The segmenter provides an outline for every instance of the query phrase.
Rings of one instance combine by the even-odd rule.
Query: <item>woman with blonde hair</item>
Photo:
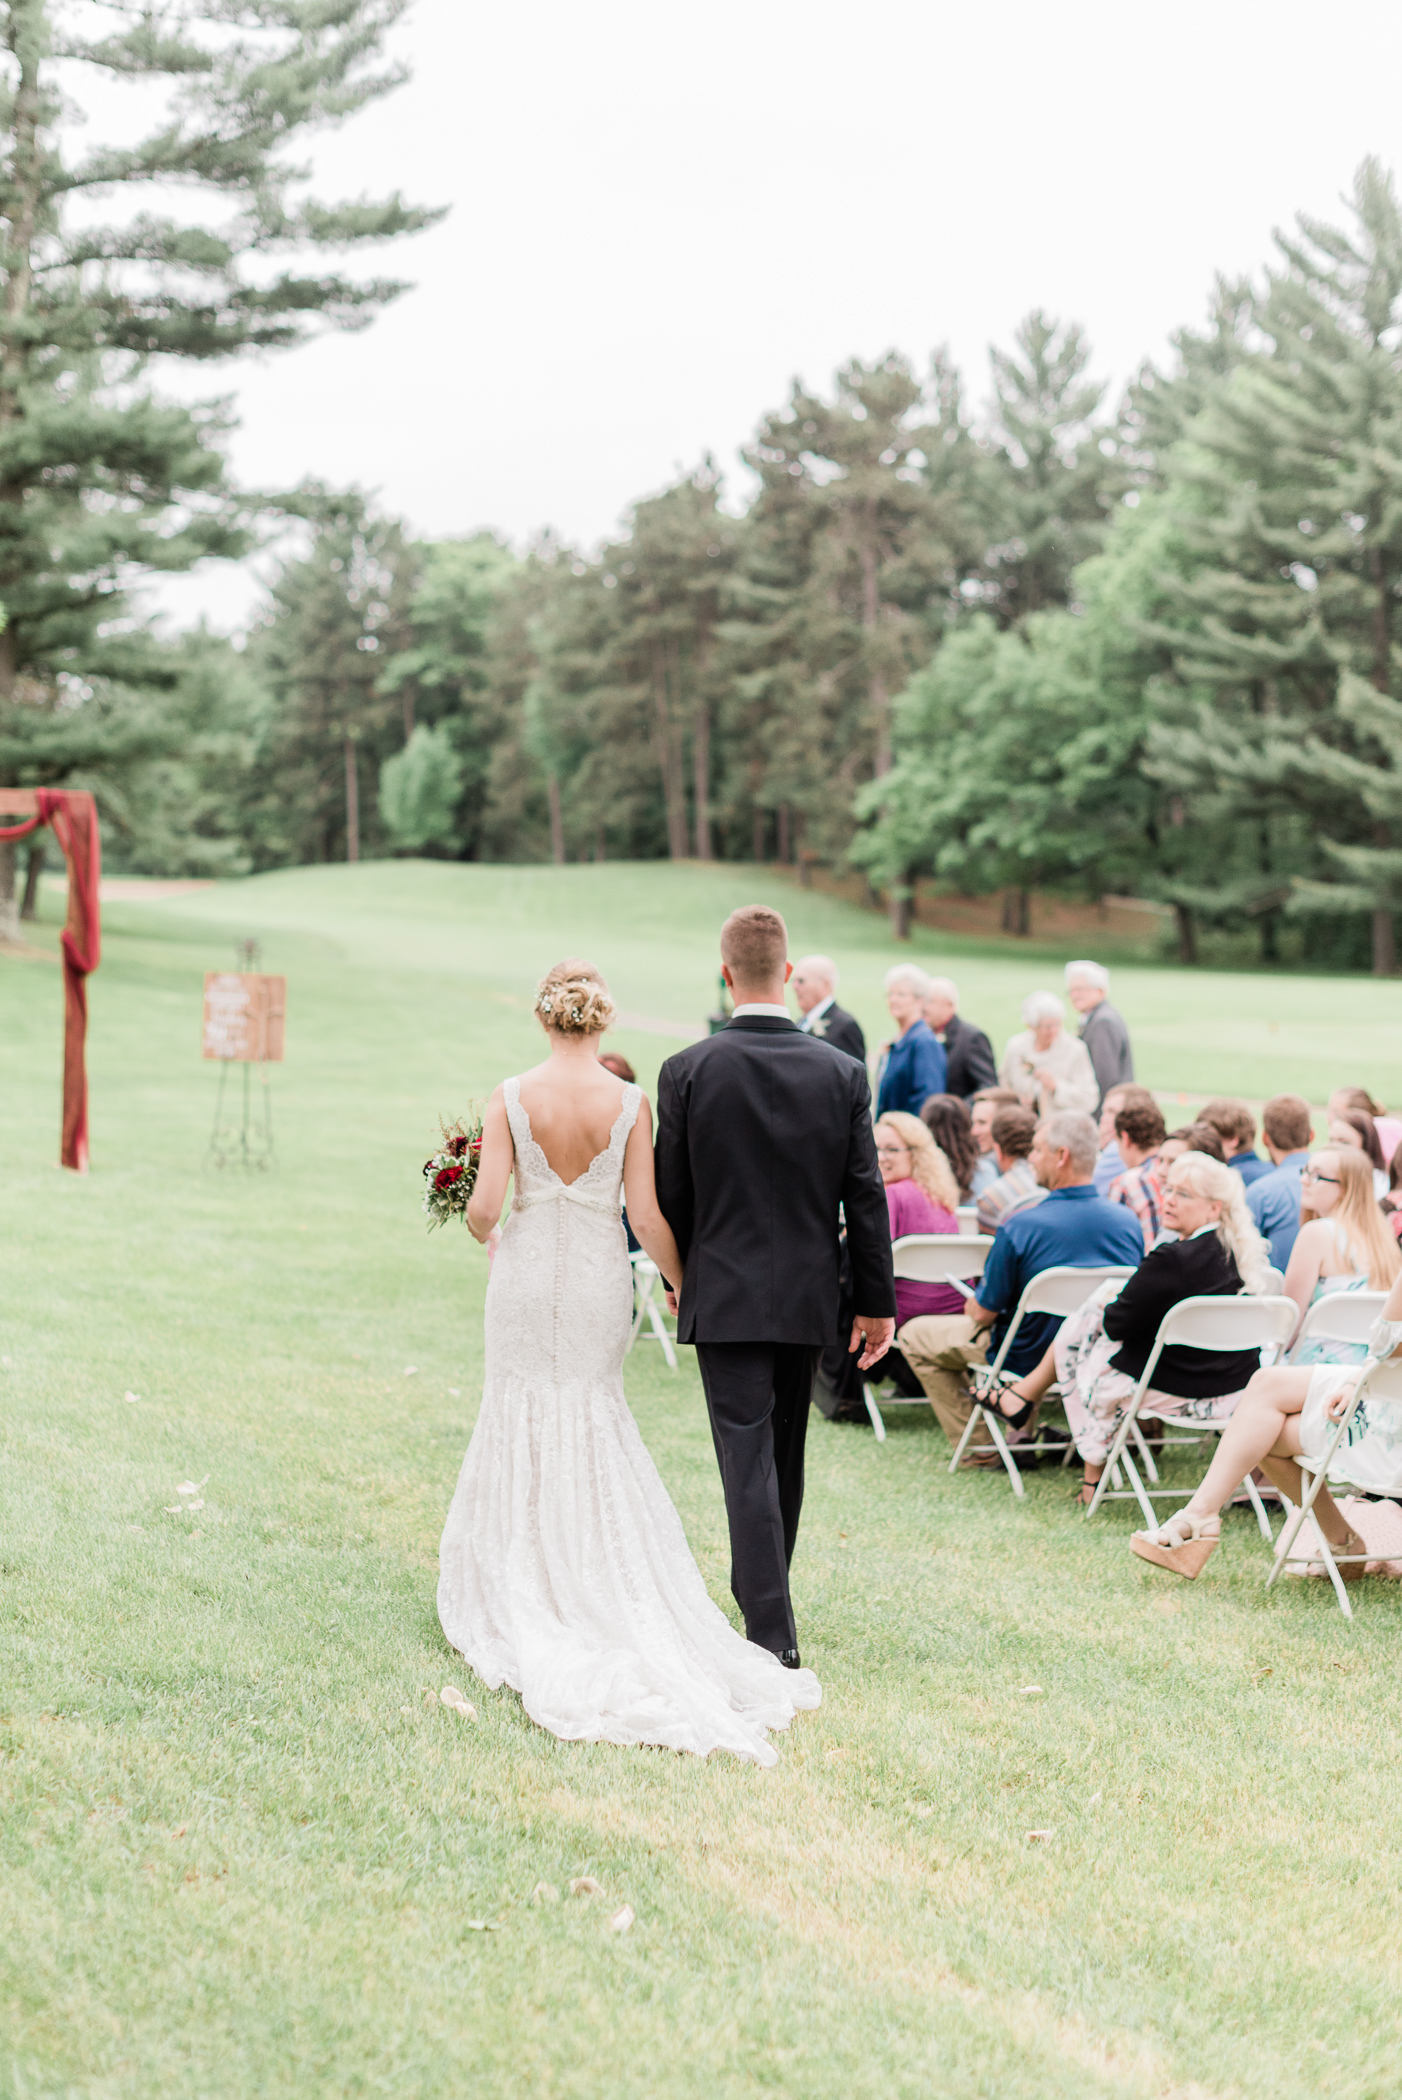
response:
[[[1268,1250],[1249,1216],[1239,1175],[1204,1153],[1188,1152],[1169,1167],[1163,1195],[1163,1222],[1174,1238],[1161,1240],[1122,1284],[1105,1284],[1064,1324],[1039,1366],[1019,1379],[1004,1379],[994,1401],[1013,1428],[1024,1427],[1041,1395],[1057,1382],[1083,1466],[1082,1503],[1090,1501],[1127,1405],[1146,1366],[1164,1316],[1175,1305],[1188,1297],[1266,1293],[1270,1284]],[[1167,1419],[1219,1421],[1230,1416],[1259,1363],[1259,1350],[1214,1352],[1170,1345],[1161,1354],[1143,1404],[1146,1413]]]
[[[874,1131],[878,1164],[885,1186],[892,1242],[911,1235],[958,1233],[958,1190],[950,1163],[921,1118],[903,1111],[890,1111],[878,1118]],[[904,1323],[926,1313],[962,1313],[965,1299],[953,1285],[926,1283],[898,1277],[895,1282],[897,1344],[883,1361],[881,1376],[892,1378],[900,1391],[912,1398],[922,1398],[925,1391],[899,1350],[899,1332]],[[842,1422],[868,1422],[862,1391],[863,1380],[855,1357],[839,1344],[824,1351],[821,1377],[833,1404],[829,1419]],[[850,1278],[844,1261],[842,1293],[839,1301],[838,1332],[845,1336],[851,1329]]]
[[[626,1404],[621,1371],[633,1318],[633,1280],[620,1213],[623,1194],[637,1239],[671,1284],[683,1280],[677,1244],[655,1193],[650,1109],[638,1085],[622,1081],[599,1060],[599,1039],[617,1017],[608,989],[594,965],[572,958],[550,969],[537,987],[534,1010],[549,1045],[546,1061],[498,1086],[489,1102],[467,1226],[478,1241],[500,1240],[485,1294],[486,1364],[481,1405],[441,1540],[438,1610],[445,1637],[489,1688],[510,1684],[534,1722],[563,1739],[655,1745],[704,1756],[717,1749],[767,1766],[777,1760],[767,1734],[821,1700],[817,1678],[742,1638],[709,1596],[676,1513]],[[507,1225],[498,1226],[509,1183],[514,1191]]]
[[[1301,1176],[1301,1226],[1286,1269],[1284,1290],[1304,1312],[1323,1297],[1364,1290],[1387,1291],[1402,1271],[1402,1257],[1375,1197],[1372,1165],[1364,1150],[1342,1144],[1321,1149],[1306,1163]],[[1306,1340],[1295,1360],[1302,1363],[1362,1363],[1366,1345]]]

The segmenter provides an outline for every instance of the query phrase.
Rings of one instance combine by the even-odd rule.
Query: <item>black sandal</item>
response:
[[[998,1417],[1000,1424],[1017,1432],[1025,1427],[1037,1405],[1037,1399],[1026,1399],[1014,1413],[1007,1413],[999,1404],[999,1398],[1017,1382],[1014,1374],[1000,1373],[997,1382],[980,1380],[976,1388],[976,1396],[980,1405]]]

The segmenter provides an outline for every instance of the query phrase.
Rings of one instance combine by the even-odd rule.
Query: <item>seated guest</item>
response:
[[[947,1068],[945,1085],[948,1092],[967,1102],[978,1090],[996,1085],[996,1065],[988,1036],[958,1014],[959,992],[951,978],[933,977],[923,1005],[923,1016],[945,1052]]]
[[[1080,1039],[1090,1056],[1097,1083],[1097,1111],[1110,1087],[1134,1081],[1134,1069],[1128,1030],[1121,1014],[1108,1002],[1109,970],[1091,960],[1076,960],[1067,964],[1064,973],[1068,996],[1081,1018]]]
[[[1300,1180],[1313,1132],[1310,1105],[1297,1095],[1283,1094],[1268,1100],[1263,1113],[1264,1140],[1273,1170],[1251,1183],[1247,1193],[1248,1211],[1270,1246],[1272,1266],[1285,1271],[1300,1223]]]
[[[1168,1133],[1159,1148],[1159,1168],[1161,1181],[1173,1161],[1188,1151],[1199,1151],[1223,1164],[1227,1163],[1221,1138],[1213,1127],[1201,1122],[1195,1122]]]
[[[1134,1082],[1110,1088],[1101,1105],[1098,1123],[1098,1143],[1100,1148],[1093,1183],[1097,1194],[1107,1195],[1111,1184],[1125,1168],[1114,1129],[1114,1120],[1120,1109],[1131,1101],[1153,1104],[1154,1097],[1150,1091]]]
[[[1030,1154],[1038,1123],[1030,1110],[1018,1104],[1000,1109],[992,1121],[993,1153],[1001,1170],[997,1179],[977,1198],[977,1219],[979,1232],[991,1237],[1006,1218],[1042,1200],[1045,1194],[1030,1161]]]
[[[1247,1215],[1242,1185],[1224,1164],[1201,1153],[1188,1153],[1173,1162],[1163,1193],[1164,1221],[1172,1236],[1145,1254],[1130,1279],[1102,1286],[1063,1326],[1031,1374],[1007,1381],[991,1397],[1011,1429],[1021,1428],[1053,1381],[1059,1384],[1075,1444],[1083,1462],[1082,1503],[1091,1501],[1127,1406],[1151,1354],[1163,1318],[1174,1305],[1191,1296],[1232,1296],[1244,1289],[1263,1293],[1269,1281],[1266,1247]],[[1226,1419],[1259,1365],[1259,1349],[1216,1353],[1173,1344],[1162,1352],[1141,1406],[1154,1416],[1197,1421]]]
[[[1108,1200],[1126,1205],[1139,1220],[1143,1233],[1145,1252],[1153,1247],[1161,1229],[1162,1189],[1160,1175],[1159,1149],[1167,1137],[1164,1116],[1156,1103],[1131,1102],[1118,1111],[1115,1122],[1118,1146],[1127,1166],[1108,1191]]]
[[[798,961],[790,981],[790,989],[800,1010],[799,1029],[828,1041],[863,1065],[866,1060],[865,1038],[857,1019],[837,1004],[838,971],[831,958],[813,954]]]
[[[964,1102],[950,1093],[936,1093],[923,1102],[918,1117],[926,1127],[952,1170],[960,1204],[972,1202],[972,1179],[978,1156],[973,1137],[970,1114]]]
[[[1008,1217],[998,1230],[976,1298],[961,1316],[920,1316],[898,1330],[897,1346],[918,1377],[948,1438],[957,1443],[972,1411],[968,1382],[969,1367],[984,1364],[1000,1345],[1027,1281],[1044,1269],[1055,1266],[1136,1265],[1144,1254],[1139,1223],[1126,1209],[1096,1196],[1090,1182],[1096,1154],[1096,1129],[1089,1116],[1064,1111],[1045,1118],[1037,1128],[1030,1156],[1039,1184],[1049,1192],[1041,1203]],[[1023,1322],[1009,1352],[1008,1368],[1016,1374],[1031,1370],[1048,1347],[1056,1321],[1040,1314]],[[986,1446],[990,1441],[981,1423],[975,1439]]]
[[[992,1121],[1000,1107],[1020,1105],[1019,1098],[1011,1089],[991,1087],[982,1089],[969,1101],[971,1130],[977,1153],[971,1186],[975,1198],[997,1178],[1000,1172],[993,1154],[991,1134]]]
[[[1330,1144],[1362,1152],[1368,1161],[1372,1172],[1375,1199],[1379,1201],[1389,1192],[1389,1178],[1376,1125],[1372,1118],[1356,1110],[1330,1115],[1327,1133]]]
[[[1347,1292],[1389,1290],[1402,1268],[1402,1258],[1374,1197],[1372,1171],[1362,1150],[1330,1146],[1314,1154],[1303,1169],[1301,1179],[1301,1224],[1286,1269],[1284,1290],[1304,1312],[1321,1298]],[[1295,1359],[1299,1362],[1362,1362],[1366,1354],[1365,1345],[1306,1340]]]
[[[1133,1534],[1130,1546],[1141,1559],[1191,1579],[1197,1576],[1217,1546],[1221,1509],[1255,1467],[1261,1467],[1280,1492],[1298,1505],[1308,1489],[1295,1459],[1304,1455],[1320,1462],[1359,1376],[1357,1366],[1288,1366],[1260,1369],[1252,1379],[1218,1444],[1201,1484],[1186,1505],[1155,1530]],[[1374,1496],[1397,1497],[1402,1491],[1402,1422],[1397,1404],[1366,1399],[1350,1425],[1345,1472],[1349,1483]],[[1316,1498],[1311,1515],[1335,1554],[1361,1556],[1338,1567],[1344,1582],[1359,1580],[1366,1571],[1367,1545],[1345,1520],[1326,1484]],[[1370,1337],[1370,1351],[1385,1361],[1402,1350],[1402,1283],[1395,1284]]]
[[[878,1160],[886,1192],[892,1241],[912,1235],[954,1235],[958,1232],[956,1187],[952,1167],[924,1121],[901,1111],[879,1119],[874,1132]],[[957,1312],[963,1309],[963,1294],[951,1285],[896,1278],[897,1325],[920,1314]]]
[[[928,1096],[945,1091],[946,1056],[923,1017],[922,1008],[929,982],[924,972],[912,965],[899,965],[888,972],[884,981],[887,1005],[900,1033],[890,1046],[881,1075],[877,1101],[878,1117],[894,1109],[916,1115]]]
[[[636,1073],[628,1060],[614,1051],[599,1055],[599,1063],[627,1084],[636,1084]],[[630,1255],[642,1252],[641,1244],[637,1239],[629,1222],[625,1205],[621,1213]],[[492,1257],[493,1250],[489,1247],[489,1261]]]
[[[1389,1172],[1389,1194],[1383,1199],[1380,1207],[1389,1228],[1397,1239],[1402,1239],[1402,1145],[1393,1154]]]
[[[1402,1141],[1402,1119],[1389,1115],[1365,1088],[1347,1087],[1334,1090],[1326,1106],[1331,1117],[1339,1113],[1360,1112],[1373,1119],[1378,1134],[1385,1164],[1390,1165]]]
[[[1090,1115],[1096,1110],[1100,1092],[1093,1065],[1084,1044],[1064,1031],[1065,1004],[1055,993],[1034,993],[1024,1002],[1021,1014],[1026,1027],[1006,1044],[999,1073],[1000,1083],[1016,1092],[1022,1104],[1043,1115],[1058,1111],[1072,1111]]]
[[[957,1190],[950,1165],[923,1121],[899,1110],[877,1120],[874,1131],[877,1159],[885,1186],[892,1242],[910,1235],[958,1233]],[[825,1351],[821,1368],[823,1384],[834,1402],[829,1419],[866,1422],[867,1418],[856,1354],[846,1351],[845,1340],[851,1329],[850,1273],[845,1262],[838,1325],[842,1343]],[[952,1285],[896,1278],[896,1324],[926,1314],[943,1315],[962,1311],[964,1296]],[[917,1398],[923,1390],[898,1350],[891,1350],[874,1378],[892,1377],[900,1391]],[[819,1395],[821,1409],[829,1413],[824,1394]]]
[[[1243,1101],[1219,1096],[1208,1103],[1199,1113],[1199,1119],[1218,1132],[1228,1164],[1242,1177],[1243,1185],[1249,1186],[1272,1170],[1269,1164],[1255,1152],[1256,1121],[1248,1105]]]

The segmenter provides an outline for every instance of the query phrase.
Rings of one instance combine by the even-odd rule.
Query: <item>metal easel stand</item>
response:
[[[221,1059],[213,1125],[206,1163],[213,1170],[241,1169],[246,1172],[270,1171],[276,1163],[271,1116],[271,1088],[267,1061],[258,1063],[259,1083],[255,1098],[252,1079],[253,1064],[243,1061],[241,1098],[226,1104],[226,1090],[230,1067],[238,1060]]]

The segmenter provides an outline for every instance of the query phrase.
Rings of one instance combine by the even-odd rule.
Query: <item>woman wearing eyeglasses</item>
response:
[[[874,1131],[878,1163],[885,1186],[892,1241],[914,1234],[949,1235],[959,1231],[956,1213],[959,1195],[951,1165],[921,1119],[904,1111],[891,1111],[878,1119]],[[965,1298],[954,1286],[896,1278],[896,1332],[908,1321],[922,1314],[963,1313]],[[824,1352],[822,1375],[838,1403],[831,1420],[867,1421],[856,1357],[835,1348]],[[889,1377],[908,1398],[924,1397],[924,1389],[896,1345],[882,1362],[880,1377]],[[844,1304],[839,1317],[839,1332],[850,1330],[851,1317]]]
[[[1375,1196],[1371,1163],[1362,1150],[1340,1146],[1323,1149],[1308,1160],[1301,1172],[1301,1227],[1289,1259],[1284,1288],[1303,1314],[1310,1305],[1327,1296],[1364,1290],[1387,1291],[1402,1272],[1402,1256],[1386,1225]],[[1367,1345],[1322,1340],[1303,1343],[1297,1363],[1362,1363]]]

